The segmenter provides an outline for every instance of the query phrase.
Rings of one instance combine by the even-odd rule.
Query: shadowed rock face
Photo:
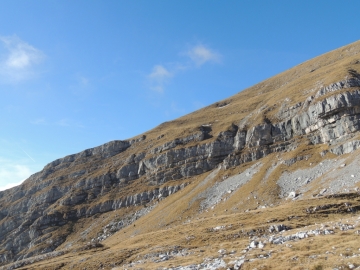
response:
[[[351,78],[323,87],[313,96],[304,97],[304,101],[290,107],[282,107],[277,115],[277,121],[266,120],[260,124],[254,125],[246,119],[238,119],[238,123],[232,125],[218,134],[212,134],[212,128],[208,125],[202,125],[191,135],[166,142],[162,146],[152,147],[144,147],[149,145],[145,135],[131,141],[114,141],[54,161],[45,166],[43,170],[33,175],[20,186],[0,192],[0,251],[0,263],[5,263],[54,250],[64,242],[69,232],[63,232],[54,241],[51,235],[65,225],[83,218],[125,207],[131,207],[167,197],[183,188],[186,184],[176,184],[166,185],[168,181],[184,179],[215,169],[220,165],[224,169],[260,159],[273,152],[291,151],[297,147],[300,138],[306,138],[310,144],[326,144],[333,145],[331,151],[338,155],[351,152],[360,147],[359,141],[349,141],[360,129],[360,90],[355,88],[360,86],[360,79]],[[140,192],[132,191],[127,194],[121,192],[138,179],[144,179],[145,191]],[[109,198],[110,192],[113,197]]]

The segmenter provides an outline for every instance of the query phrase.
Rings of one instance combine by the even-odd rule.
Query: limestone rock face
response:
[[[107,158],[113,156],[122,152],[131,146],[131,142],[125,141],[113,141],[103,145],[93,148],[85,150],[77,154],[70,155],[60,159],[54,161],[45,166],[44,170],[50,170],[55,167],[58,169],[65,167],[70,163],[77,163],[86,162],[90,157],[95,156],[99,156],[102,158]]]
[[[152,181],[158,184],[167,182],[168,181],[197,175],[215,168],[224,158],[234,150],[234,138],[236,134],[235,132],[226,132],[220,134],[215,141],[190,147],[186,147],[175,149],[171,149],[167,151],[143,160],[139,166],[139,170],[140,174],[145,174]]]
[[[6,263],[15,260],[54,250],[65,241],[67,233],[60,235],[56,240],[52,238],[53,233],[60,228],[80,219],[126,207],[139,206],[155,200],[161,200],[184,188],[185,184],[167,183],[171,181],[185,179],[214,169],[220,166],[224,169],[259,159],[275,152],[290,151],[297,148],[297,138],[306,138],[310,144],[328,144],[332,147],[330,151],[338,155],[351,152],[360,147],[359,141],[347,141],[356,133],[360,131],[360,90],[355,88],[360,86],[360,79],[351,78],[321,88],[314,96],[304,96],[304,101],[288,107],[282,105],[274,120],[266,120],[258,124],[253,124],[246,119],[239,119],[226,130],[214,135],[210,125],[202,125],[192,134],[179,138],[173,139],[154,147],[145,135],[129,141],[114,141],[54,161],[45,166],[43,170],[33,175],[20,186],[0,192],[0,250],[4,251],[0,256],[0,263]],[[141,180],[144,186],[141,192],[125,189],[132,184]]]

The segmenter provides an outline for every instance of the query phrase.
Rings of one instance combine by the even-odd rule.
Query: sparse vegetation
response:
[[[91,241],[86,243],[85,247],[84,245],[84,250],[87,250],[97,248],[101,248],[105,246],[101,243],[100,242],[99,240],[95,239],[94,239]]]
[[[233,154],[243,153],[256,155],[268,150],[263,157],[225,168],[224,162],[215,163],[217,167],[212,171],[187,176],[182,178],[167,170],[176,165],[150,168],[136,179],[140,166],[135,172],[131,171],[132,180],[120,179],[120,168],[134,165],[134,159],[147,151],[147,159],[170,159],[175,157],[166,154],[167,149],[158,148],[157,152],[152,150],[173,141],[180,142],[170,149],[184,149],[183,151],[199,151],[200,142],[194,139],[182,140],[197,132],[203,132],[203,143],[221,143],[219,138],[235,134],[238,130],[251,128],[256,124],[270,125],[278,121],[279,112],[293,106],[302,110],[304,99],[315,94],[321,87],[344,80],[347,76],[358,77],[354,51],[360,51],[360,42],[347,46],[355,50],[346,51],[342,48],[306,62],[241,92],[230,98],[159,126],[149,131],[125,151],[110,157],[84,156],[53,169],[46,168],[40,182],[44,186],[33,194],[34,201],[40,204],[41,198],[46,197],[46,215],[34,214],[38,227],[30,232],[34,240],[21,255],[47,253],[41,257],[31,257],[18,264],[19,269],[51,269],[55,268],[70,269],[76,260],[76,269],[111,269],[131,267],[138,269],[160,269],[193,264],[198,264],[217,259],[233,265],[245,260],[240,269],[328,269],[337,265],[356,264],[360,257],[358,249],[359,234],[355,234],[359,221],[360,195],[353,190],[343,190],[341,195],[329,196],[320,192],[332,179],[324,177],[335,171],[322,172],[317,166],[325,160],[341,160],[345,168],[352,163],[358,166],[359,150],[339,157],[330,151],[331,144],[313,144],[308,138],[312,133],[292,137],[290,143],[294,148],[285,151],[281,150],[270,152],[271,145],[262,149],[256,145],[252,154],[248,145]],[[185,183],[189,185],[165,198],[158,195],[151,201],[145,199],[130,206],[120,207],[120,200],[128,196]],[[281,189],[278,181],[285,172],[289,174],[289,179],[309,188],[292,198],[280,198]],[[224,195],[210,207],[200,207],[207,190],[224,187]],[[317,168],[315,179],[290,179],[291,172],[302,171]],[[180,161],[180,165],[193,163],[193,170],[197,169],[203,161],[211,160],[211,155],[200,153],[201,159]],[[51,201],[57,188],[65,190],[75,184],[77,192],[69,192],[58,200]],[[6,222],[18,222],[18,217],[0,213],[0,227]],[[226,181],[243,173],[242,184],[234,188]],[[34,224],[21,221],[18,227],[11,228],[10,233],[14,233]],[[160,182],[155,173],[170,173],[169,182]],[[7,200],[0,197],[2,208],[13,207],[11,199]],[[146,215],[137,214],[144,210],[142,203],[155,207]],[[15,255],[2,248],[0,254],[1,258]],[[33,183],[27,180],[22,187],[31,191]],[[100,240],[96,237],[105,234],[104,228],[112,231]],[[28,198],[21,198],[16,200],[24,205]],[[360,139],[359,135],[351,133],[352,139]],[[356,90],[348,88],[335,93]],[[332,93],[326,93],[321,98],[329,97]],[[357,181],[352,188],[360,187]],[[232,156],[224,154],[224,160]],[[355,174],[351,179],[356,179],[360,176]],[[49,253],[54,248],[57,252]],[[69,178],[71,174],[78,177]]]
[[[323,270],[323,266],[321,265],[317,265],[313,267],[313,270]]]

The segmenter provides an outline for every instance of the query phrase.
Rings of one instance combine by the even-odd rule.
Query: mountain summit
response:
[[[186,269],[297,269],[340,267],[354,268],[360,265],[357,238],[359,234],[360,184],[359,158],[360,136],[360,42],[356,42],[303,63],[226,99],[172,121],[164,123],[132,139],[115,141],[55,160],[25,181],[22,185],[0,192],[0,261],[1,269]]]

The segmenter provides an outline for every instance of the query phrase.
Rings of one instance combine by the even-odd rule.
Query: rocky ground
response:
[[[217,182],[196,197],[201,200],[200,211],[204,211],[227,199],[232,193],[240,188],[244,184],[251,180],[252,176],[257,173],[258,169],[261,165],[261,163],[255,163],[255,164],[243,172],[236,175],[230,177],[226,175],[224,176],[222,182]]]
[[[339,158],[330,160],[324,159],[323,161],[316,165],[309,163],[309,168],[298,170],[294,172],[284,172],[277,183],[281,189],[280,197],[287,197],[291,192],[295,192],[300,198],[302,194],[310,191],[314,194],[326,195],[344,192],[348,192],[351,190],[357,189],[356,185],[360,180],[359,160],[351,160],[347,163],[345,158]],[[309,184],[317,181],[321,182],[323,188],[320,190],[314,190],[313,187]]]
[[[172,121],[166,122],[143,134],[127,140],[118,140],[55,160],[17,187],[0,192],[0,264],[3,269],[111,269],[116,267],[152,269],[218,269],[225,268],[258,269],[302,269],[342,269],[359,267],[357,243],[360,177],[360,76],[359,63],[360,41],[306,62],[228,98]]]
[[[258,269],[256,268],[249,268],[249,263],[256,262],[261,262],[260,265],[266,265],[266,261],[271,259],[272,255],[280,252],[284,247],[291,249],[303,242],[310,242],[319,237],[324,242],[328,236],[340,235],[347,231],[357,242],[360,238],[360,215],[355,215],[345,220],[341,219],[303,227],[300,229],[293,229],[283,224],[276,224],[270,225],[265,233],[260,236],[249,237],[248,245],[242,250],[237,249],[233,250],[219,249],[217,256],[207,257],[201,263],[165,268],[160,267],[156,269],[171,270],[189,270],[206,269],[210,270],[223,269]],[[316,264],[317,258],[323,258],[327,260],[339,261],[339,264],[325,269],[360,269],[360,246],[346,248],[345,252],[339,251],[337,245],[330,248],[320,253],[309,254],[305,259]],[[121,269],[147,269],[146,266],[149,262],[158,263],[171,260],[177,257],[186,257],[195,254],[188,250],[178,250],[176,248],[165,253],[146,254],[142,259],[123,266]],[[212,228],[213,232],[225,231],[232,228],[224,225]],[[300,256],[292,256],[291,260],[295,262],[300,260]],[[277,267],[274,269],[282,269]]]

